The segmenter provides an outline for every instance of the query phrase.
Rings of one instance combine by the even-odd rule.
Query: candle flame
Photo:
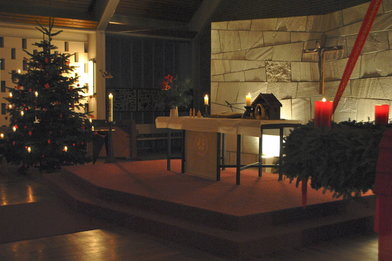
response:
[[[23,118],[24,114],[24,111],[20,111],[20,114]]]
[[[68,151],[68,147],[66,146],[64,146],[63,151],[66,152]]]
[[[14,126],[12,128],[13,132],[16,132],[17,128],[18,127]]]
[[[113,94],[111,93],[109,93],[108,97],[109,99],[113,99]]]
[[[35,91],[34,95],[35,93],[35,97],[38,97],[39,94],[38,91]]]
[[[323,99],[322,97],[322,102],[326,102],[327,101],[325,97]]]
[[[9,94],[9,98],[12,98],[13,97],[13,93],[11,91]]]
[[[0,133],[0,139],[4,139],[4,135],[5,137],[4,133]]]
[[[30,146],[29,146],[26,148],[28,153],[31,153],[32,150]]]

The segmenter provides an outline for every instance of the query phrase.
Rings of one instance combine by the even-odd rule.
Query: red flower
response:
[[[165,80],[169,82],[172,82],[174,79],[175,78],[171,75],[169,74],[165,76],[164,79]]]
[[[167,90],[171,89],[171,87],[169,83],[170,82],[168,82],[164,80],[161,84],[161,90],[167,91]]]
[[[44,86],[45,88],[49,88],[50,86],[47,82]]]

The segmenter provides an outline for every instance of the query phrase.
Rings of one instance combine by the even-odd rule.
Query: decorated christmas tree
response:
[[[78,75],[71,76],[74,68],[69,65],[70,54],[61,54],[53,50],[58,49],[51,44],[52,38],[62,31],[53,32],[54,21],[50,19],[48,27],[40,26],[36,29],[43,33],[43,41],[33,44],[41,50],[33,53],[26,52],[30,58],[27,61],[27,74],[13,73],[12,78],[17,87],[10,89],[8,110],[10,117],[10,132],[6,135],[4,153],[7,161],[21,166],[20,171],[24,171],[29,167],[37,167],[43,170],[52,171],[59,168],[63,165],[80,164],[87,162],[86,151],[87,143],[91,137],[91,127],[88,118],[88,112],[84,111],[84,106],[81,102],[84,88],[77,85]]]

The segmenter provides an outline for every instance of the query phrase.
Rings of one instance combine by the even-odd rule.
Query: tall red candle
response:
[[[316,127],[330,127],[331,125],[331,120],[333,108],[333,103],[332,101],[328,101],[324,98],[323,97],[322,101],[315,101],[314,107],[315,111],[314,116],[314,123]]]
[[[389,112],[389,105],[385,104],[383,105],[375,105],[375,124],[378,125],[386,125],[388,124]]]

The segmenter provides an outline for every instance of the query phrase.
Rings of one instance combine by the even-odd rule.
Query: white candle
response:
[[[110,92],[108,96],[109,100],[109,111],[108,120],[109,122],[113,122],[113,94],[111,93]]]
[[[246,94],[246,106],[251,106],[252,101],[251,100],[252,98],[250,93],[249,92],[247,96]]]
[[[209,99],[208,94],[205,94],[204,99],[204,105],[209,105]]]

